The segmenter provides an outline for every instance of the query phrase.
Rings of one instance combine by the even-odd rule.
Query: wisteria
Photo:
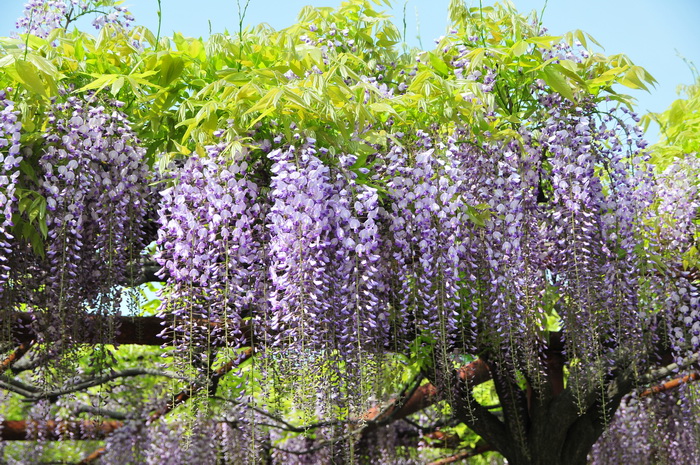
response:
[[[17,179],[20,173],[18,169],[22,158],[20,154],[21,123],[18,119],[19,112],[15,110],[13,102],[7,98],[7,93],[13,89],[0,90],[0,160],[1,164],[0,170],[0,296],[2,296],[9,270],[8,256],[11,252],[9,241],[13,238],[9,230],[12,225],[12,215],[17,209],[17,199],[15,195]]]
[[[465,266],[459,259],[465,256],[465,237],[471,229],[465,213],[466,199],[462,194],[469,180],[464,170],[459,168],[453,154],[434,147],[427,134],[419,134],[419,151],[415,154],[407,153],[399,147],[393,149],[386,168],[392,204],[383,212],[391,235],[390,262],[395,269],[390,270],[397,281],[395,287],[387,282],[387,288],[393,287],[396,331],[410,341],[410,334],[432,337],[438,336],[440,349],[443,353],[438,359],[443,366],[450,364],[445,354],[456,341],[460,345],[473,343],[473,334],[470,327],[474,323],[473,308],[461,308],[459,293],[464,284],[460,282],[459,274]],[[459,323],[465,328],[460,338]]]
[[[660,181],[657,187],[659,194],[658,210],[664,219],[655,225],[660,248],[672,257],[675,262],[680,264],[687,263],[687,257],[695,246],[695,238],[697,234],[696,216],[700,203],[697,185],[694,181],[698,172],[698,161],[696,156],[688,156],[673,163],[659,176]],[[680,356],[697,351],[700,346],[700,292],[689,272],[677,266],[672,272],[676,278],[673,289],[669,292],[665,303],[669,318],[670,336]]]
[[[249,166],[246,152],[227,153],[225,143],[207,147],[207,158],[193,158],[179,171],[176,185],[161,192],[163,199],[160,215],[161,226],[158,243],[163,247],[158,259],[172,282],[173,289],[168,289],[162,305],[166,318],[176,318],[175,329],[183,338],[182,345],[187,349],[201,344],[209,350],[221,339],[225,345],[239,346],[242,342],[242,319],[251,316],[261,296],[258,288],[263,272],[263,256],[259,250],[262,233],[261,205],[257,204],[258,188],[248,175]],[[215,324],[215,329],[206,325]]]
[[[645,464],[693,464],[697,461],[700,433],[695,422],[686,421],[687,415],[697,415],[697,390],[695,386],[686,385],[676,390],[642,398],[635,395],[627,397],[621,406],[616,417],[605,434],[592,450],[589,463],[596,465],[613,465],[633,463]],[[634,447],[627,446],[634,443]]]
[[[87,322],[76,317],[88,308],[100,314],[115,315],[120,311],[120,286],[129,284],[128,264],[137,261],[144,246],[144,230],[148,217],[148,204],[152,191],[145,181],[147,175],[144,153],[118,102],[88,103],[69,96],[64,103],[56,102],[47,115],[48,126],[39,144],[25,148],[24,156],[37,161],[37,168],[28,176],[17,169],[21,159],[18,153],[19,125],[13,116],[15,133],[8,133],[12,142],[5,158],[5,178],[10,181],[3,193],[6,213],[3,225],[6,245],[2,288],[6,311],[11,311],[20,303],[28,304],[36,311],[35,316],[43,338],[59,343],[49,349],[54,353],[66,349],[70,335],[86,328]],[[10,218],[17,218],[23,228],[19,231],[32,231],[33,242],[30,247],[9,235]],[[24,196],[36,193],[24,199],[21,207],[14,203],[13,188],[20,184]]]
[[[0,94],[0,363],[0,388],[13,394],[0,408],[1,417],[28,412],[28,421],[5,422],[8,437],[25,436],[39,441],[25,461],[45,460],[56,437],[105,441],[79,463],[188,464],[445,463],[492,450],[513,465],[583,465],[588,455],[599,464],[651,460],[682,461],[682,457],[657,450],[662,441],[690,444],[698,435],[680,419],[698,410],[695,388],[647,389],[696,364],[700,341],[700,299],[696,218],[700,203],[698,154],[685,154],[657,172],[636,115],[611,85],[652,81],[624,58],[590,54],[583,33],[549,37],[535,16],[525,18],[506,5],[483,11],[452,2],[450,31],[428,52],[399,51],[400,32],[365,0],[345,1],[339,10],[306,8],[297,26],[280,32],[265,28],[201,39],[157,36],[137,27],[139,53],[111,26],[98,37],[57,33],[83,15],[96,14],[95,27],[131,22],[130,14],[118,1],[29,1],[17,25],[37,47],[14,47]],[[610,451],[631,437],[641,445],[638,453]],[[22,463],[20,445],[0,458]],[[694,373],[673,386],[697,379]]]
[[[379,233],[377,228],[378,198],[376,191],[356,184],[350,171],[339,171],[332,180],[333,173],[317,158],[313,141],[308,141],[298,155],[293,147],[285,153],[278,151],[269,154],[275,162],[270,171],[274,174],[271,186],[271,206],[267,221],[271,237],[270,246],[271,255],[270,274],[272,281],[270,331],[288,331],[282,338],[293,341],[310,335],[309,346],[320,348],[332,343],[345,355],[352,353],[357,346],[382,344],[382,334],[386,330],[387,316],[377,309],[382,292],[382,285],[379,279]],[[337,286],[348,282],[353,284],[349,286]],[[344,164],[352,164],[351,157]],[[337,325],[341,321],[350,325]]]
[[[25,5],[23,16],[16,21],[16,28],[25,33],[44,38],[48,37],[53,30],[67,27],[69,23],[75,21],[79,16],[95,13],[95,17],[92,24],[97,30],[108,24],[118,24],[128,28],[134,18],[124,6],[112,5],[113,2],[106,1],[97,3],[81,0],[52,0],[48,1],[38,0],[29,0]],[[108,9],[104,11],[100,8]]]

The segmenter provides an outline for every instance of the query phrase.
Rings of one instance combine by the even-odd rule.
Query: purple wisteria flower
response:
[[[119,5],[112,5],[105,11],[100,10],[103,6],[102,2],[85,0],[30,0],[25,3],[23,14],[16,22],[16,28],[22,32],[44,38],[48,37],[53,30],[66,27],[69,22],[84,14],[98,12],[91,24],[99,30],[107,24],[118,24],[125,28],[129,27],[134,20],[128,9]]]
[[[697,423],[692,420],[697,411],[697,403],[693,398],[698,395],[696,387],[686,384],[679,388],[645,397],[640,397],[635,394],[628,395],[622,402],[613,420],[600,440],[594,445],[589,457],[589,462],[593,465],[620,465],[633,463],[643,465],[654,465],[662,463],[693,464],[700,453],[697,437],[700,432]]]
[[[20,149],[19,125],[10,105],[3,100],[0,146],[4,172],[0,176],[0,195],[3,200],[3,218],[2,279],[23,284],[12,286],[10,294],[4,295],[9,311],[16,302],[24,302],[33,310],[37,332],[43,338],[57,343],[45,347],[48,352],[59,353],[70,345],[68,333],[81,327],[86,321],[78,316],[88,309],[113,316],[120,310],[118,286],[129,283],[128,264],[138,260],[144,245],[144,229],[147,219],[151,192],[148,169],[144,159],[145,153],[118,103],[90,104],[72,96],[63,103],[54,102],[48,110],[46,130],[37,144]],[[21,152],[36,158],[38,165],[31,177],[17,175]],[[14,182],[22,183],[22,192],[33,204],[32,209],[21,212],[15,204]],[[24,225],[20,237],[13,239],[6,233],[11,221],[8,214],[17,214]]]
[[[7,93],[13,89],[0,90],[0,295],[2,295],[10,267],[8,261],[8,256],[11,252],[11,246],[9,242],[13,238],[8,229],[13,226],[12,215],[17,209],[15,192],[17,179],[19,175],[19,165],[22,159],[20,151],[21,130],[22,126],[19,120],[19,111],[15,110],[14,103],[7,98]]]
[[[25,5],[23,15],[16,22],[16,28],[25,33],[32,34],[38,37],[45,38],[55,29],[62,27],[62,23],[65,22],[68,5],[65,0],[53,0],[49,1],[37,0],[29,0]],[[70,4],[74,5],[78,3],[76,0],[71,0]]]
[[[260,302],[265,270],[260,243],[262,228],[262,209],[258,201],[258,187],[249,177],[247,152],[228,153],[224,143],[207,147],[207,157],[191,157],[178,172],[173,186],[161,191],[162,201],[159,213],[161,226],[158,236],[159,253],[156,258],[163,268],[162,275],[168,277],[171,286],[163,291],[162,313],[179,321],[174,329],[182,336],[181,346],[187,350],[204,341],[209,345],[216,342],[237,346],[242,342],[241,319],[252,315],[254,306]],[[214,324],[204,325],[196,319]]]
[[[292,342],[308,337],[321,339],[324,335],[309,333],[315,322],[326,317],[328,309],[328,291],[326,287],[331,283],[327,276],[330,260],[330,248],[332,221],[332,212],[329,203],[332,188],[328,168],[315,156],[316,150],[311,146],[298,150],[293,147],[286,151],[278,150],[271,152],[268,156],[274,163],[271,169],[273,176],[271,187],[271,205],[267,221],[270,232],[270,249],[271,261],[269,270],[272,288],[270,299],[270,319],[268,324],[271,331],[281,331],[286,334],[281,340]]]
[[[691,274],[693,266],[686,266],[697,261],[696,237],[698,237],[697,214],[700,209],[700,192],[697,180],[700,173],[700,162],[694,153],[674,162],[659,176],[658,191],[659,202],[657,207],[656,228],[658,247],[668,258],[670,263],[675,264],[669,272],[673,280],[670,289],[666,288],[665,306],[669,323],[669,334],[674,348],[679,358],[697,351],[700,346],[700,292]]]
[[[56,104],[48,116],[49,128],[44,137],[47,144],[38,163],[43,171],[42,189],[47,203],[47,222],[49,233],[46,255],[55,268],[52,273],[57,287],[51,292],[64,293],[68,286],[74,286],[74,298],[91,298],[101,292],[108,292],[114,284],[124,281],[127,263],[138,258],[144,245],[142,236],[150,192],[147,182],[149,175],[144,159],[145,153],[125,116],[118,109],[119,103],[90,105],[75,97],[69,97],[65,104]],[[105,262],[112,266],[105,267]]]

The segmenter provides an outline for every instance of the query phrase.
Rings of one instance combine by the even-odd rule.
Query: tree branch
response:
[[[207,386],[207,383],[193,383],[188,389],[184,389],[174,397],[172,401],[168,403],[162,408],[150,415],[148,422],[154,422],[171,411],[177,406],[191,398],[193,394]],[[213,373],[211,383],[215,383],[226,374],[245,360],[249,358],[253,355],[253,348],[248,348],[235,359],[228,362],[222,366]],[[86,465],[93,462],[101,457],[107,450],[103,447],[97,449],[80,461],[77,465]]]
[[[18,347],[1,362],[0,363],[0,374],[5,373],[3,372],[12,367],[19,359],[27,353],[32,346],[34,341],[30,341],[21,343]]]
[[[202,389],[207,385],[200,383],[194,383],[182,390],[167,404],[155,412],[150,416],[149,421],[152,422],[167,414],[177,406],[188,400],[196,393]],[[237,359],[229,361],[216,370],[212,375],[210,383],[215,383],[235,367],[252,356],[253,352],[253,348],[247,348]]]
[[[676,363],[675,362],[656,370],[651,371],[643,377],[643,382],[650,383],[657,381],[684,368],[697,364],[700,359],[700,351],[687,357]]]
[[[431,383],[417,385],[405,393],[408,395],[401,395],[390,400],[387,406],[382,409],[375,407],[371,408],[363,415],[362,419],[371,424],[378,426],[390,423],[393,421],[401,419],[426,408],[441,400],[438,389]],[[472,387],[483,383],[490,379],[490,374],[488,366],[482,359],[478,359],[460,368],[456,372],[457,379],[468,384]]]
[[[76,415],[80,415],[82,413],[88,413],[105,417],[110,418],[116,420],[126,420],[129,416],[125,413],[99,407],[95,407],[91,405],[81,404],[76,406],[73,410]]]
[[[9,377],[5,375],[0,375],[0,387],[9,391],[14,392],[21,395],[25,397],[32,397],[41,390],[40,389],[22,382],[13,378]]]
[[[127,268],[127,275],[131,278],[128,282],[122,283],[126,286],[133,287],[150,282],[163,282],[166,281],[157,275],[161,268],[155,261],[148,260],[146,261],[129,264]]]
[[[431,462],[427,465],[445,465],[460,461],[469,458],[474,457],[494,449],[490,446],[482,443],[482,445],[475,447],[475,448],[463,451],[451,456]]]
[[[645,397],[662,392],[676,388],[685,383],[696,381],[700,379],[700,373],[696,372],[692,372],[684,376],[673,379],[661,384],[657,385],[651,387],[646,389],[640,393],[640,397]]]

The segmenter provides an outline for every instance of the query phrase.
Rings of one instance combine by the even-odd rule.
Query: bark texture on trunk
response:
[[[502,415],[498,416],[479,404],[472,396],[473,385],[468,379],[459,380],[459,394],[455,399],[453,407],[456,415],[487,443],[506,458],[510,465],[585,465],[591,448],[601,435],[624,395],[631,391],[634,385],[630,370],[621,369],[610,375],[600,383],[595,381],[585,386],[564,386],[564,356],[558,346],[544,352],[543,364],[546,374],[543,382],[535,388],[533,383],[528,383],[525,389],[516,382],[508,367],[496,361],[483,357],[490,371],[501,406]]]

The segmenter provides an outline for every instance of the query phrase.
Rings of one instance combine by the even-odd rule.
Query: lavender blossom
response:
[[[7,93],[13,89],[6,90],[0,90],[0,229],[0,296],[2,294],[9,275],[10,267],[8,256],[11,252],[10,242],[13,238],[9,230],[13,226],[12,217],[17,208],[15,193],[17,179],[19,175],[19,165],[22,159],[20,152],[21,130],[22,126],[19,120],[19,112],[15,110],[13,101],[7,99]]]
[[[52,0],[48,1],[36,0],[29,0],[25,4],[23,15],[16,22],[16,28],[24,33],[31,34],[45,39],[53,30],[65,27],[79,16],[96,11],[99,13],[92,22],[93,26],[99,30],[107,24],[118,24],[127,29],[135,19],[126,8],[118,5],[111,5],[110,2],[83,0]],[[99,9],[104,6],[109,7],[107,11],[100,12]]]

